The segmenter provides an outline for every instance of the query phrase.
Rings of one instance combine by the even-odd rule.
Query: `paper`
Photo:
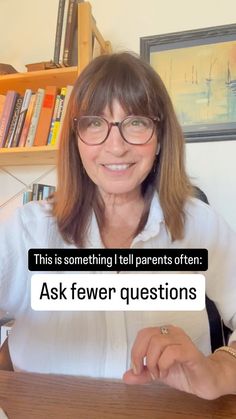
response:
[[[8,419],[8,417],[5,413],[1,407],[0,409],[0,419]]]

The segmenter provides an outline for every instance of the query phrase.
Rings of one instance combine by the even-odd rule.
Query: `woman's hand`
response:
[[[161,328],[157,327],[146,328],[141,330],[138,334],[134,343],[131,354],[132,368],[125,373],[123,378],[126,384],[144,384],[152,381],[158,379],[172,387],[198,396],[207,399],[214,399],[222,395],[221,386],[224,379],[224,368],[222,372],[222,362],[218,362],[217,357],[214,360],[214,356],[206,357],[198,350],[191,340],[182,329],[174,326],[166,326]]]

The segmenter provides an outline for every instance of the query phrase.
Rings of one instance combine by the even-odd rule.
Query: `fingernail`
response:
[[[157,380],[156,379],[155,375],[152,373],[150,373],[150,375],[153,381]]]

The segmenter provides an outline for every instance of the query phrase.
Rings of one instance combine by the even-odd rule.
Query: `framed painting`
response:
[[[170,95],[187,142],[236,140],[236,24],[227,25],[167,34],[144,37],[140,38],[140,55],[151,64],[161,77]]]

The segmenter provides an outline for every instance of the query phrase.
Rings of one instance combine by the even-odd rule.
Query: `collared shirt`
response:
[[[27,270],[27,254],[29,248],[75,248],[63,240],[58,230],[56,221],[50,214],[50,205],[44,201],[30,203],[18,209],[8,222],[4,222],[0,227],[0,310],[15,318],[15,323],[9,339],[9,348],[15,370],[48,373],[56,373],[98,377],[121,378],[123,374],[130,366],[130,353],[135,338],[139,330],[146,327],[156,327],[166,324],[173,324],[183,328],[200,350],[206,355],[210,353],[210,340],[207,310],[190,312],[149,312],[40,312],[32,310],[30,304],[30,280],[32,273]],[[209,255],[209,270],[203,273],[206,277],[206,293],[215,303],[226,324],[234,331],[230,340],[236,340],[236,241],[235,235],[224,221],[211,207],[196,199],[191,199],[186,203],[185,210],[186,216],[184,238],[172,242],[169,232],[166,227],[158,197],[156,194],[152,201],[149,215],[145,228],[132,242],[131,248],[207,248]],[[87,248],[104,248],[95,215],[93,213],[87,239]]]

